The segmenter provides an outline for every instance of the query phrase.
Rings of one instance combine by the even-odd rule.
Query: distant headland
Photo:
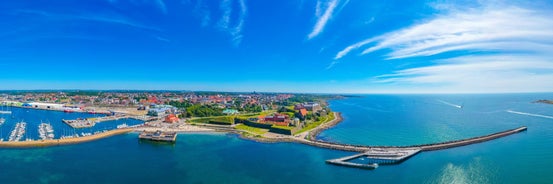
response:
[[[540,100],[535,101],[532,103],[539,103],[548,104],[552,104],[553,106],[553,100],[548,100],[542,99]]]

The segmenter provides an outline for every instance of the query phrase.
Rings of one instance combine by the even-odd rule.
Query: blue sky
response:
[[[416,1],[314,0],[114,0],[61,0],[57,1],[37,0],[5,1],[0,8],[0,54],[0,89],[164,89],[187,90],[355,93],[473,93],[508,92],[553,92],[553,18],[553,3],[546,1]]]

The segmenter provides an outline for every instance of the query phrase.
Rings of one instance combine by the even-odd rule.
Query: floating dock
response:
[[[177,133],[175,132],[166,132],[160,131],[150,132],[144,131],[139,134],[139,139],[154,141],[167,142],[176,142]]]

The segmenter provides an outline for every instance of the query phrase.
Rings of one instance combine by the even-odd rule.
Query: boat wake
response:
[[[455,104],[441,100],[438,100],[438,102],[440,102],[446,105],[447,105],[458,108],[462,108],[462,106],[460,105]]]
[[[538,117],[550,119],[553,119],[553,116],[542,115],[540,114],[535,114],[523,112],[508,110],[506,110],[506,112],[515,114],[524,115]]]

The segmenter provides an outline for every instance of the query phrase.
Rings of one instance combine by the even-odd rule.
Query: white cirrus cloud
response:
[[[444,64],[406,69],[397,71],[392,74],[377,76],[376,81],[381,83],[410,84],[422,86],[434,86],[438,90],[445,92],[544,92],[553,91],[553,57],[548,57],[529,55],[484,55],[480,56],[462,56],[438,61]]]
[[[162,1],[164,0],[155,0],[154,2],[157,7],[159,8],[162,13],[167,14],[167,8],[164,2]]]
[[[324,3],[323,2],[319,0],[317,3],[316,8],[315,15],[317,18],[316,24],[314,25],[313,30],[307,35],[308,39],[311,39],[315,37],[321,33],[329,20],[333,17],[333,13],[339,2],[338,0],[331,0]],[[323,8],[327,8],[324,11]]]
[[[414,67],[406,68],[375,77],[372,81],[389,86],[403,86],[442,92],[547,92],[553,91],[553,40],[553,21],[550,10],[540,10],[511,6],[491,6],[487,5],[463,11],[451,10],[442,14],[408,27],[363,40],[348,46],[337,53],[333,60],[336,61],[355,51],[360,55],[384,53],[385,58],[397,60],[409,58],[419,58],[408,62],[419,62]]]
[[[222,12],[222,16],[218,23],[218,27],[222,30],[228,32],[232,36],[232,40],[233,44],[237,46],[241,43],[243,36],[242,31],[247,13],[247,8],[245,0],[237,0],[239,9],[238,12],[238,17],[236,21],[231,21],[231,17],[234,10],[233,6],[232,6],[235,1],[231,0],[225,0],[220,4],[220,8]]]
[[[195,14],[201,18],[201,26],[204,27],[208,26],[210,24],[211,18],[211,12],[204,1],[205,0],[198,0],[195,5],[193,10]]]
[[[385,49],[392,50],[387,56],[388,59],[395,59],[420,56],[430,56],[452,51],[464,50],[489,51],[495,51],[502,50],[507,51],[532,50],[532,48],[522,48],[517,45],[531,43],[538,45],[545,45],[550,44],[553,39],[553,19],[549,18],[551,12],[544,12],[536,11],[515,7],[500,7],[502,8],[473,10],[461,12],[454,11],[447,14],[439,16],[426,22],[422,23],[403,29],[365,40],[349,46],[345,48],[336,55],[334,59],[339,59],[343,57],[354,50],[364,47],[368,47],[361,52],[362,55]]]

